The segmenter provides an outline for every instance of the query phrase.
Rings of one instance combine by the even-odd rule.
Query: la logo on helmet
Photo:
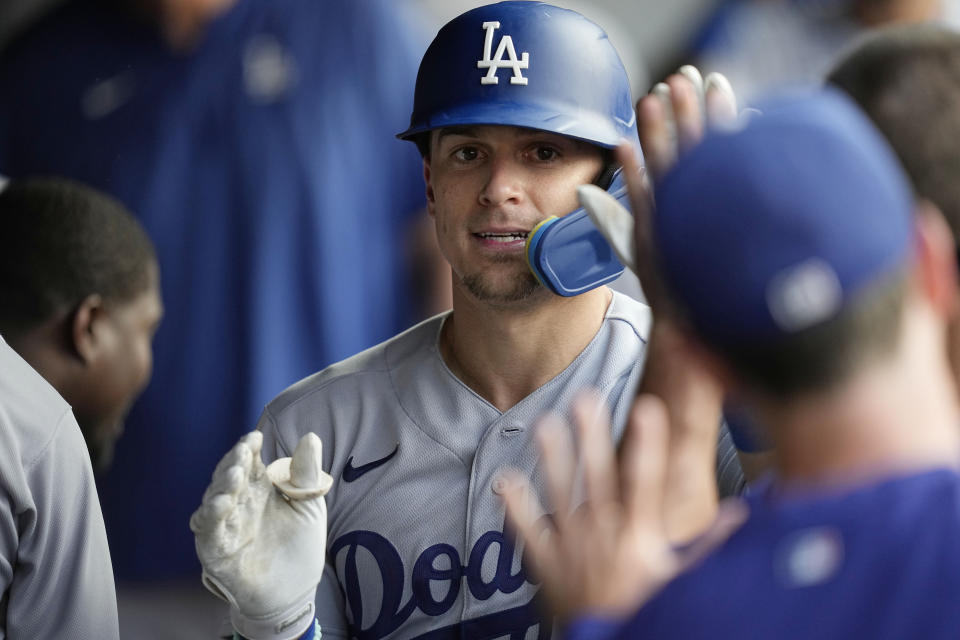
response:
[[[500,28],[500,21],[482,22],[482,27],[485,31],[485,37],[483,58],[477,61],[477,69],[487,69],[487,73],[481,79],[481,84],[498,84],[499,80],[497,76],[498,69],[510,67],[513,69],[513,74],[510,78],[510,84],[528,85],[528,78],[523,76],[521,70],[529,68],[529,52],[523,52],[519,60],[511,36],[507,35],[502,36],[495,54],[491,57],[492,44],[495,30]],[[504,60],[504,54],[508,56],[509,60]]]

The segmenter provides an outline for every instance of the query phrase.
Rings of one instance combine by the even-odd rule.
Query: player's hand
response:
[[[631,144],[625,142],[617,151],[617,161],[622,166],[630,195],[632,215],[607,192],[593,185],[581,186],[578,191],[580,203],[614,249],[620,260],[638,276],[646,298],[655,316],[670,312],[669,302],[655,267],[651,233],[652,199],[650,180],[658,181],[672,168],[678,157],[697,144],[707,129],[731,127],[738,121],[736,97],[727,79],[719,73],[710,73],[704,81],[696,67],[686,65],[664,82],[658,83],[649,94],[637,102],[636,111],[640,144],[644,154],[645,168],[641,170]]]
[[[646,169],[653,180],[658,182],[672,168],[678,157],[698,144],[707,129],[732,127],[736,122],[738,115],[735,93],[726,77],[718,73],[711,73],[704,79],[696,67],[686,64],[664,82],[656,84],[648,95],[637,101],[636,110],[639,136],[645,159]]]
[[[641,170],[629,143],[616,150],[630,193],[632,214],[608,193],[590,184],[579,189],[580,202],[622,261],[637,274],[655,319],[647,349],[647,360],[640,390],[656,395],[666,403],[671,417],[668,468],[666,528],[671,539],[679,543],[699,534],[715,517],[717,506],[715,460],[724,390],[675,321],[677,314],[658,271],[652,229],[653,199],[650,187],[669,171],[679,157],[697,144],[707,129],[733,126],[737,119],[736,98],[727,79],[718,74],[709,74],[705,82],[694,67],[686,66],[637,103],[638,130],[646,162],[646,174]],[[625,448],[630,437],[628,432],[621,446]]]
[[[197,553],[203,568],[203,580],[206,587],[230,604],[232,624],[240,634],[252,640],[285,640],[299,637],[313,621],[315,590],[323,574],[326,545],[326,507],[324,497],[332,483],[332,478],[321,470],[321,441],[310,432],[301,439],[292,458],[283,458],[265,467],[261,459],[262,433],[255,431],[245,436],[220,460],[200,507],[191,517],[190,526],[195,535]]]
[[[536,515],[543,512],[524,477],[510,472],[504,497],[509,522],[523,542],[529,569],[542,581],[544,597],[554,613],[566,622],[578,616],[625,617],[641,606],[665,584],[726,539],[746,519],[746,507],[740,502],[725,504],[713,526],[699,540],[682,552],[675,551],[666,534],[663,515],[667,481],[668,418],[663,404],[655,396],[639,396],[632,409],[628,425],[631,435],[628,448],[618,466],[610,434],[608,412],[597,396],[580,397],[574,409],[582,475],[586,493],[586,503],[573,508],[574,478],[577,465],[569,433],[558,417],[543,419],[538,432],[548,496],[553,508],[556,529],[544,531]]]

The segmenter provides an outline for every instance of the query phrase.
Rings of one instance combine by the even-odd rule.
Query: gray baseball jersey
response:
[[[648,307],[615,292],[600,331],[583,351],[564,371],[503,414],[454,376],[440,357],[438,339],[446,314],[427,320],[393,339],[297,383],[268,405],[260,421],[266,458],[289,456],[302,434],[313,430],[323,441],[324,466],[336,480],[328,501],[328,564],[317,595],[317,611],[324,638],[501,638],[550,637],[550,621],[542,622],[533,597],[538,588],[527,579],[511,538],[504,531],[504,507],[495,487],[498,471],[511,466],[533,476],[535,486],[541,486],[531,425],[548,409],[566,415],[573,397],[586,386],[596,387],[608,400],[619,437],[640,376],[650,320]]]
[[[80,640],[109,640],[119,638],[115,590],[104,525],[85,442],[67,402],[0,337],[0,523],[0,638],[74,638]]]

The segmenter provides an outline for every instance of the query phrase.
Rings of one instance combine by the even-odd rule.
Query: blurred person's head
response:
[[[776,4],[784,4],[795,10],[816,16],[831,18],[839,17],[856,22],[865,27],[872,28],[896,24],[918,23],[937,19],[942,16],[944,9],[944,0],[792,0],[786,2],[768,2],[768,0],[756,0],[761,3]]]
[[[157,26],[163,38],[173,50],[191,51],[200,42],[207,27],[211,22],[234,6],[238,0],[105,0],[125,11],[138,15]]]
[[[942,0],[851,0],[851,9],[855,17],[863,24],[870,26],[878,26],[890,24],[917,23],[934,19],[941,14]]]
[[[741,131],[713,134],[679,161],[658,187],[654,234],[664,276],[696,337],[717,357],[746,396],[768,407],[796,406],[798,399],[828,395],[869,370],[903,363],[904,349],[923,351],[920,361],[945,363],[946,325],[956,303],[956,264],[948,229],[932,205],[921,205],[924,211],[914,216],[914,198],[893,152],[858,109],[838,92],[832,91],[770,104]]]
[[[158,267],[152,243],[134,217],[117,201],[82,184],[56,179],[12,180],[0,193],[0,296],[0,335],[70,403],[86,440],[95,469],[109,466],[114,446],[130,406],[149,381],[152,367],[152,338],[162,315]]]
[[[889,141],[910,178],[917,195],[934,203],[943,213],[952,231],[955,243],[960,248],[960,155],[956,147],[960,132],[960,34],[936,25],[912,25],[884,30],[867,40],[840,61],[828,77],[829,83],[842,89],[854,99]],[[955,374],[960,373],[960,321],[955,321],[951,329],[951,359]]]
[[[108,2],[154,16],[161,16],[168,13],[181,14],[190,14],[200,16],[216,16],[236,4],[239,0],[107,0]]]

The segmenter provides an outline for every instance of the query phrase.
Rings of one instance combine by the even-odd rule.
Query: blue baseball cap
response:
[[[850,100],[832,89],[784,97],[761,104],[761,113],[736,132],[712,132],[670,171],[656,189],[657,208],[653,223],[654,239],[664,278],[696,329],[708,343],[724,348],[757,343],[793,334],[833,318],[842,310],[844,303],[868,285],[894,273],[907,260],[912,238],[912,193],[896,157],[882,136]]]

